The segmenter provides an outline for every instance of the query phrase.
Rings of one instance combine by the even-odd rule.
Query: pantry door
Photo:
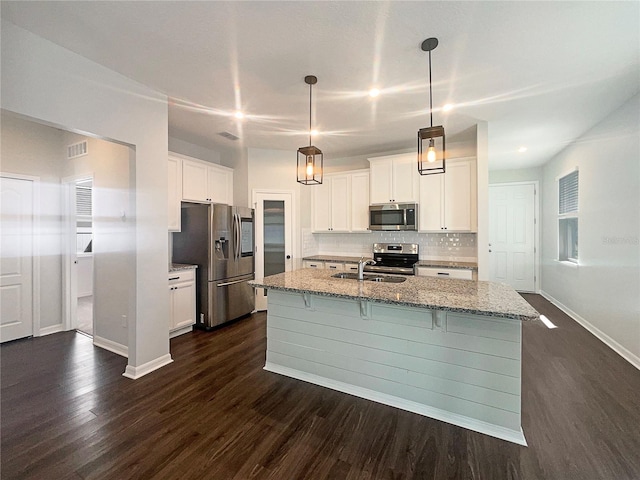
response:
[[[35,216],[34,212],[36,187],[33,179],[18,178],[2,175],[0,179],[0,304],[1,311],[0,320],[0,343],[34,335],[34,250]]]
[[[537,221],[537,208],[536,183],[493,184],[489,186],[489,236],[490,280],[509,284],[516,290],[526,292],[536,292],[538,283]]]
[[[293,192],[254,190],[252,195],[255,212],[255,235],[256,241],[255,264],[255,279],[261,279],[267,276],[293,270],[293,253],[294,249],[293,242]],[[255,289],[256,311],[262,311],[267,309],[267,291],[263,289]]]

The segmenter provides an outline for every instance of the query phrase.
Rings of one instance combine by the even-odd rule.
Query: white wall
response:
[[[578,139],[544,166],[543,174],[544,192],[542,199],[542,291],[571,311],[595,333],[640,367],[640,118],[640,96],[636,95],[616,111]],[[579,170],[579,264],[577,268],[557,261],[557,223],[558,195],[557,178],[577,166]]]
[[[62,270],[62,245],[61,240],[62,230],[61,221],[62,211],[60,185],[60,172],[64,149],[63,144],[64,132],[7,114],[3,111],[1,117],[1,158],[0,171],[4,173],[24,174],[39,177],[40,181],[40,203],[37,207],[40,215],[38,237],[40,260],[40,331],[47,331],[56,326],[62,327],[62,290],[61,286]]]
[[[129,312],[128,358],[127,375],[136,377],[171,361],[169,353],[168,320],[169,304],[167,282],[168,249],[167,242],[167,178],[166,157],[168,149],[168,131],[167,98],[112,71],[7,22],[2,20],[1,36],[1,108],[74,131],[91,133],[102,138],[119,141],[135,147],[136,155],[132,177],[135,181],[134,209],[125,213],[135,227],[135,283],[126,302]]]
[[[168,137],[168,143],[169,151],[192,157],[198,159],[212,163],[219,164],[221,163],[221,156],[218,151],[214,150],[190,143],[174,137]]]
[[[489,171],[489,184],[509,183],[533,181],[542,182],[543,167],[533,167],[531,168],[503,170],[493,170]]]

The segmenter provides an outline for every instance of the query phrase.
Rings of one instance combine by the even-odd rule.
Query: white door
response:
[[[256,242],[255,265],[255,279],[261,279],[267,276],[293,270],[293,227],[292,223],[293,217],[293,194],[288,192],[253,191],[253,202],[255,210],[255,236]],[[256,301],[256,311],[267,310],[267,292],[263,289],[255,289]]]
[[[536,292],[535,209],[535,184],[521,184],[489,185],[489,226],[490,280],[509,284],[518,291]]]
[[[1,214],[0,242],[0,341],[4,342],[33,335],[33,268],[34,204],[34,181],[5,177],[0,177]]]

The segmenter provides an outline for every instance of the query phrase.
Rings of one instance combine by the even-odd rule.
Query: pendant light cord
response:
[[[431,127],[433,127],[433,118],[432,97],[432,84],[431,63],[431,51],[430,49],[428,53],[429,55],[429,87],[430,109],[430,119]]]
[[[309,144],[311,147],[312,143],[312,133],[311,135],[312,129],[312,84],[309,84],[310,89],[309,112],[310,112],[309,117]]]

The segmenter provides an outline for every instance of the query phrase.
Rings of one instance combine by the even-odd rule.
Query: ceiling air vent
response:
[[[87,155],[88,153],[88,143],[85,139],[85,141],[70,145],[68,145],[67,150],[67,159],[71,159]]]
[[[224,131],[217,133],[221,136],[230,140],[235,141],[239,140],[239,137],[229,132]]]

